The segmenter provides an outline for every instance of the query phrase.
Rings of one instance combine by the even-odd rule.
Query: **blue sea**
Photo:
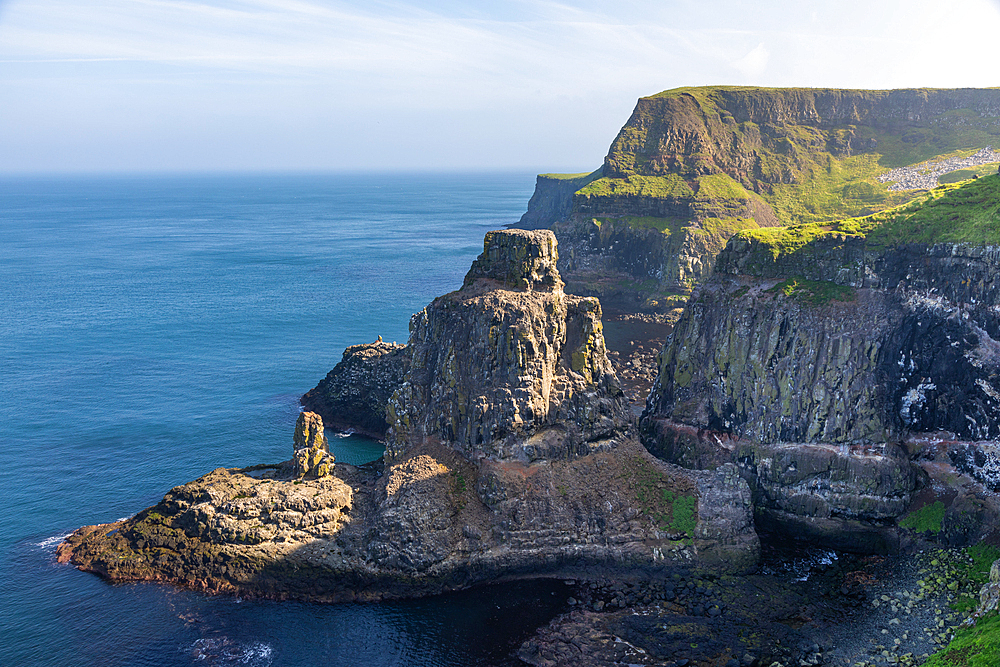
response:
[[[487,231],[517,221],[533,189],[533,173],[463,174],[274,175],[0,178],[0,638],[0,665],[84,666],[191,665],[498,665],[527,635],[563,609],[566,593],[558,583],[535,582],[397,603],[321,605],[214,596],[152,584],[113,585],[54,560],[55,545],[78,526],[125,518],[158,501],[170,488],[214,469],[289,459],[299,398],[337,364],[346,345],[383,339],[406,341],[409,317],[436,296],[458,288]],[[379,457],[381,445],[361,437],[335,437],[331,443],[339,460],[359,462]]]

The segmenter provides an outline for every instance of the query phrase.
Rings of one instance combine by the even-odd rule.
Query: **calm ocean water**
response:
[[[155,504],[169,488],[217,468],[289,459],[298,398],[334,367],[346,345],[377,339],[405,341],[409,317],[437,295],[456,289],[481,246],[484,232],[518,220],[532,191],[533,173],[474,175],[415,175],[0,178],[0,578],[0,665],[465,665],[497,662],[531,629],[557,614],[566,593],[558,585],[537,583],[474,591],[440,598],[379,605],[324,605],[246,601],[152,585],[116,585],[54,562],[54,548],[63,536],[80,525],[111,521]],[[334,441],[342,461],[369,458],[378,453],[374,443],[351,437]]]

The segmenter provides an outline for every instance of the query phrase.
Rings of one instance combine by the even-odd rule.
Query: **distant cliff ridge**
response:
[[[527,230],[546,229],[556,222],[567,218],[572,212],[573,196],[575,192],[601,176],[603,169],[598,169],[593,172],[582,174],[541,174],[537,176],[535,190],[529,202],[526,213],[522,215],[517,226]]]
[[[578,292],[606,296],[634,293],[633,307],[663,308],[675,302],[671,295],[686,296],[691,285],[707,278],[728,236],[743,229],[835,220],[872,213],[909,201],[917,192],[906,187],[927,187],[930,172],[948,182],[947,164],[984,175],[999,157],[984,148],[1000,144],[1000,89],[919,89],[878,91],[823,89],[773,89],[746,87],[702,87],[671,90],[639,100],[632,115],[611,145],[598,179],[591,176],[570,194],[571,178],[557,186],[551,175],[541,179],[522,223],[540,226],[549,221],[564,247],[562,270],[569,285]],[[891,178],[893,170],[927,162],[919,168],[923,178]]]

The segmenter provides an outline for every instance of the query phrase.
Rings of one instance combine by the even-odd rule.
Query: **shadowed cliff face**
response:
[[[437,299],[414,317],[407,347],[379,344],[352,347],[320,388],[344,381],[333,403],[348,412],[353,400],[364,418],[388,414],[390,425],[385,462],[362,468],[335,463],[325,451],[319,415],[304,412],[295,438],[297,458],[283,464],[214,472],[171,491],[160,504],[121,523],[80,529],[60,547],[60,557],[113,580],[164,580],[204,589],[325,600],[365,600],[431,594],[493,580],[537,576],[645,576],[689,569],[744,570],[756,562],[760,547],[752,522],[749,488],[731,464],[716,471],[686,471],[654,459],[635,438],[619,385],[606,355],[598,301],[563,294],[553,233],[516,231],[490,232],[461,289]],[[386,405],[378,406],[377,394],[392,378],[390,360],[405,353],[408,365]]]
[[[369,344],[352,345],[344,351],[342,359],[315,388],[303,395],[301,403],[305,409],[319,413],[328,427],[344,430],[350,429],[376,438],[383,438],[388,427],[386,416],[386,404],[393,393],[401,384],[410,364],[410,350],[408,346],[380,341]]]
[[[879,235],[823,233],[796,246],[792,229],[774,234],[748,233],[733,238],[718,259],[717,274],[694,295],[661,354],[658,377],[640,424],[643,442],[653,453],[677,464],[701,468],[737,461],[754,490],[759,520],[802,536],[812,534],[829,544],[843,544],[845,535],[869,533],[864,543],[890,549],[898,537],[883,530],[911,509],[910,500],[927,475],[909,458],[936,459],[922,441],[929,432],[939,441],[985,441],[1000,436],[1000,346],[998,334],[1000,255],[995,247],[964,244],[924,244],[884,245],[871,241]],[[943,447],[938,462],[949,467],[956,462],[987,488],[993,485],[995,458],[990,447],[957,444]],[[956,192],[930,203],[958,220],[971,215]],[[883,235],[917,214],[908,209],[876,229]],[[984,181],[969,187],[986,196],[994,186]],[[966,540],[991,527],[987,524],[967,529]]]

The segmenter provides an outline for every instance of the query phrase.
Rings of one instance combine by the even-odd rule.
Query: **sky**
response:
[[[596,169],[639,97],[687,85],[750,85],[867,88],[1000,86],[1000,0],[757,0],[566,0],[429,1],[241,0],[0,0],[0,173],[236,171],[392,171],[517,170],[582,172]]]

